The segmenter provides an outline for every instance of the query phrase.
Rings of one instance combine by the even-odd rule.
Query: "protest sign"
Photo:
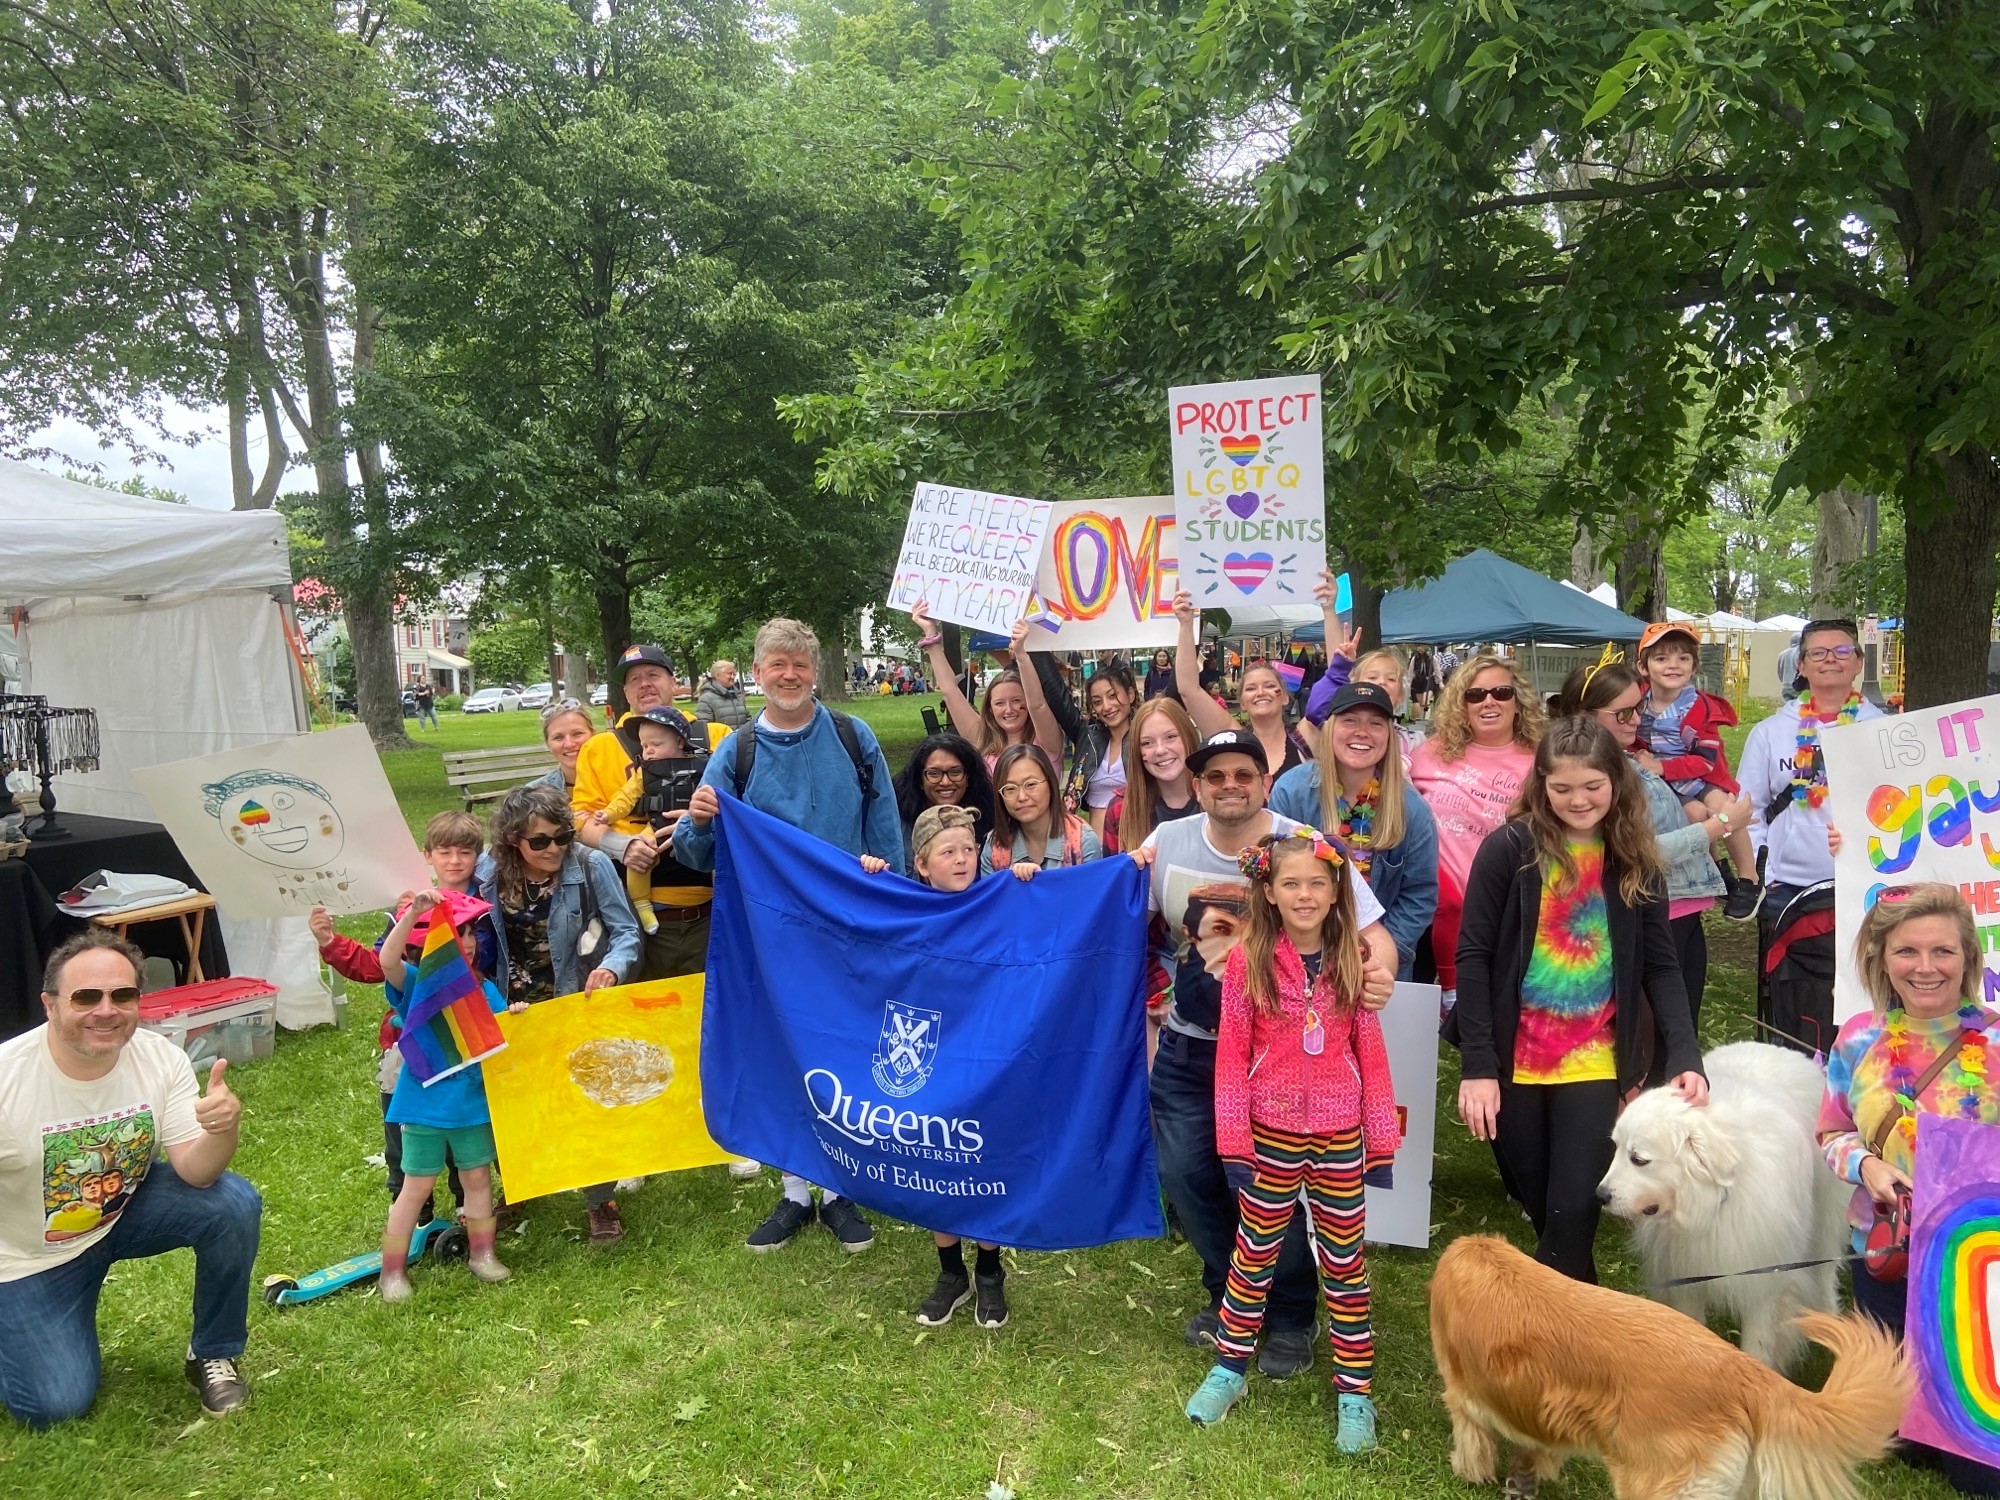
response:
[[[1179,586],[1175,553],[1176,525],[1172,498],[1163,496],[1069,502],[1054,505],[1040,563],[1037,586],[1039,608],[1028,611],[1037,624],[1026,639],[1030,650],[1087,650],[1173,646],[1179,637],[1172,601]]]
[[[349,725],[333,730],[136,770],[131,776],[221,910],[234,920],[305,915],[317,904],[335,915],[383,909],[402,892],[430,886],[431,876],[398,806],[365,726]]]
[[[1030,607],[1051,508],[1049,502],[995,494],[967,488],[921,483],[916,489],[887,603],[907,613],[924,604],[932,618],[1005,634]]]
[[[1904,1438],[1991,1466],[2000,1465],[2000,1374],[1996,1374],[1996,1350],[2000,1350],[2000,1127],[1926,1113],[1919,1115],[1904,1339],[1913,1365],[1915,1390],[1899,1430]]]
[[[1169,393],[1170,437],[1180,538],[1178,556],[1182,584],[1202,607],[1308,603],[1326,561],[1320,380],[1316,375],[1172,388]]]
[[[2000,724],[2000,696],[1822,729],[1819,742],[1827,773],[1827,815],[1842,834],[1842,850],[1835,860],[1837,965],[1834,1018],[1839,1022],[1870,1007],[1854,956],[1854,943],[1864,916],[1886,886],[1938,880],[1961,888],[1981,930],[1985,967],[1983,993],[1988,1004],[2000,1001],[2000,840]]]
[[[708,1128],[725,1147],[826,1185],[895,1220],[1025,1250],[1062,1250],[1163,1233],[1147,1085],[1144,1017],[1145,873],[1123,858],[1041,873],[1032,881],[986,880],[951,895],[895,875],[866,875],[851,855],[726,795],[719,819],[713,925],[701,1064]]]
[[[1365,1237],[1368,1242],[1422,1249],[1429,1247],[1438,1050],[1439,987],[1434,984],[1397,983],[1390,1003],[1379,1013],[1404,1137],[1394,1159],[1392,1187],[1367,1187]]]
[[[508,1046],[483,1064],[487,1099],[509,1201],[519,1201],[573,1188],[724,1162],[730,1158],[709,1136],[703,1118],[699,1060],[705,980],[695,975],[568,995],[499,1017]]]

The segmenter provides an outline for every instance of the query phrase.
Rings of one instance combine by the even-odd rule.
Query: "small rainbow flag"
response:
[[[497,1024],[486,988],[467,962],[447,907],[435,907],[410,986],[398,1045],[406,1066],[427,1087],[504,1049],[507,1044]]]
[[[1224,457],[1240,465],[1255,457],[1261,445],[1261,436],[1254,434],[1241,434],[1221,437],[1218,445]]]
[[[1271,661],[1270,666],[1291,693],[1297,693],[1304,684],[1305,674],[1303,668],[1283,661]]]

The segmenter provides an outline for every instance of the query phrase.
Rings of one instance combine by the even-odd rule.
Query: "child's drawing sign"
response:
[[[916,489],[888,600],[890,607],[909,613],[924,604],[933,620],[952,622],[1005,635],[1031,605],[1051,508],[1049,502],[922,482]]]
[[[185,857],[223,910],[237,919],[302,915],[318,904],[337,914],[382,909],[402,892],[429,885],[430,876],[395,800],[365,727],[353,726],[138,770],[132,775]]]
[[[1169,389],[1168,407],[1179,539],[1178,558],[1180,583],[1202,607],[1311,603],[1313,585],[1326,560],[1321,393],[1317,374]]]

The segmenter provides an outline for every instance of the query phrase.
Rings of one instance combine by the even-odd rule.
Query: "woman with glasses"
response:
[[[641,932],[617,866],[606,855],[577,843],[568,798],[554,787],[536,784],[509,791],[492,816],[490,850],[480,861],[476,877],[479,896],[492,905],[486,916],[498,940],[495,985],[510,1003],[534,1003],[627,982],[637,976],[642,952]],[[624,1235],[611,1183],[584,1189],[591,1243],[607,1244]]]
[[[1556,719],[1587,715],[1607,730],[1632,761],[1645,796],[1658,847],[1666,866],[1669,924],[1688,997],[1690,1018],[1697,1026],[1705,990],[1708,954],[1702,915],[1728,893],[1712,855],[1713,846],[1747,823],[1749,805],[1741,798],[1718,811],[1696,806],[1704,815],[1697,821],[1664,779],[1634,758],[1645,687],[1638,675],[1622,661],[1608,660],[1575,670],[1568,676],[1552,710]]]
[[[992,830],[982,848],[979,868],[981,876],[1008,869],[1019,879],[1030,880],[1039,870],[1062,868],[1102,858],[1101,841],[1087,824],[1066,810],[1058,794],[1057,778],[1052,762],[1038,745],[1016,745],[1001,752],[995,767],[997,794]]]
[[[1464,893],[1475,855],[1486,837],[1502,826],[1530,770],[1543,727],[1543,715],[1529,684],[1511,661],[1492,654],[1478,654],[1453,671],[1441,693],[1433,718],[1433,732],[1410,757],[1410,779],[1431,809],[1437,825],[1439,845],[1438,904],[1431,932],[1432,956],[1447,1012],[1456,1001],[1456,951]]]
[[[893,782],[904,835],[905,873],[916,879],[913,836],[916,820],[931,806],[962,806],[972,811],[976,819],[973,829],[975,843],[982,843],[993,828],[994,787],[985,763],[971,743],[956,733],[940,733],[923,738]]]
[[[541,726],[546,747],[556,756],[558,766],[529,784],[549,786],[569,796],[575,785],[579,752],[596,731],[587,707],[573,698],[565,698],[546,707],[541,714]]]

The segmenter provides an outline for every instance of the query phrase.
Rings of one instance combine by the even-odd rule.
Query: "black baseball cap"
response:
[[[653,723],[671,729],[680,736],[684,746],[690,746],[694,743],[691,724],[686,715],[676,707],[665,705],[656,705],[635,713],[634,719]]]
[[[1328,713],[1329,719],[1357,708],[1374,709],[1392,720],[1397,716],[1394,701],[1387,689],[1376,683],[1367,681],[1350,681],[1335,692]]]
[[[675,675],[673,663],[663,648],[654,644],[637,644],[627,648],[613,665],[610,672],[614,680],[621,685],[629,669],[634,665],[649,664],[662,668],[671,675]]]
[[[1247,729],[1236,728],[1222,731],[1210,737],[1196,750],[1186,757],[1186,763],[1191,772],[1200,773],[1208,762],[1220,755],[1230,753],[1244,754],[1251,758],[1265,775],[1269,773],[1268,758],[1263,746],[1254,732]]]

